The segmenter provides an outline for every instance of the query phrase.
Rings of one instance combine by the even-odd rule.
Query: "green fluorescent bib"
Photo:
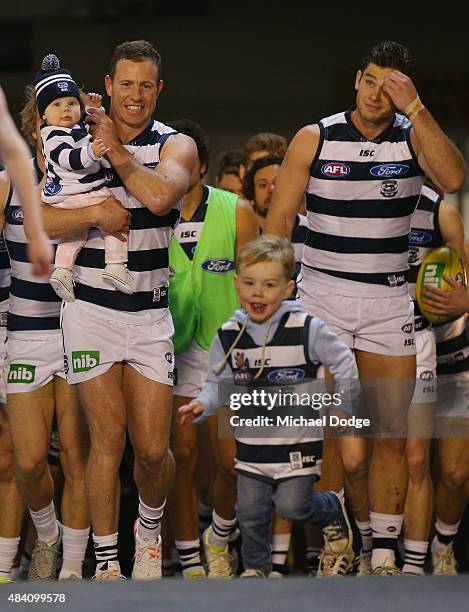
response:
[[[194,338],[203,349],[208,350],[217,330],[233,313],[239,306],[239,301],[234,285],[236,226],[236,204],[238,196],[209,186],[208,206],[205,219],[192,262],[187,256],[175,237],[172,238],[169,249],[169,264],[175,274],[170,278],[169,304],[174,324],[175,332],[173,340],[175,353],[181,353],[187,350]]]

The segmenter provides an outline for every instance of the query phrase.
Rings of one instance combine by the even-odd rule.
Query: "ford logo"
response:
[[[23,217],[23,212],[22,208],[18,207],[14,207],[12,210],[11,215],[12,221],[16,224],[22,224],[24,216]]]
[[[278,369],[273,371],[269,373],[267,377],[269,381],[274,382],[294,382],[303,379],[305,375],[305,371],[301,369],[292,368],[288,369]]]
[[[408,165],[402,164],[383,164],[374,166],[370,170],[370,174],[376,177],[388,177],[399,176],[407,173],[410,169]]]
[[[210,259],[203,262],[200,266],[202,270],[212,273],[217,274],[224,274],[235,270],[235,264],[233,260],[225,259]]]
[[[429,244],[432,240],[432,235],[426,232],[420,230],[416,230],[412,229],[409,236],[409,244],[414,245],[418,245]]]
[[[350,173],[350,168],[345,164],[341,162],[329,162],[324,164],[321,168],[322,174],[330,178],[342,178],[346,176]]]

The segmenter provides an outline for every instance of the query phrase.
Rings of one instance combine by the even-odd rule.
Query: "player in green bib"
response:
[[[203,184],[202,180],[208,169],[209,149],[207,137],[198,125],[186,119],[172,124],[177,131],[193,138],[197,146],[199,159],[192,176],[190,188],[183,200],[181,219],[170,244],[169,257],[171,271],[170,288],[170,305],[175,331],[173,340],[175,351],[174,410],[199,395],[208,367],[208,350],[219,326],[239,307],[239,300],[234,287],[235,254],[243,245],[257,237],[258,231],[255,215],[250,204],[235,195]],[[197,492],[194,478],[198,455],[198,436],[196,426],[182,428],[176,418],[172,422],[171,446],[176,462],[175,483],[169,500],[171,524],[184,578],[198,578],[206,575],[201,563],[198,525]],[[234,530],[236,523],[234,508],[236,490],[228,475],[219,469],[213,492],[214,523],[221,530]],[[220,546],[214,533],[206,549],[210,576],[219,574],[221,569],[229,575],[232,570],[233,562],[225,546]],[[223,439],[221,445],[234,445],[234,441]],[[216,424],[210,429],[216,437]],[[217,454],[223,456],[223,448]]]

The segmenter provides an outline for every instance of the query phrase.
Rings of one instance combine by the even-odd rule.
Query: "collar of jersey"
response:
[[[351,115],[354,110],[356,110],[356,107],[353,107],[345,112],[345,116],[349,130],[353,133],[353,135],[357,138],[362,142],[372,142],[378,144],[386,140],[388,135],[394,128],[394,124],[396,119],[396,114],[391,122],[378,136],[371,140],[367,139],[358,129],[353,122]]]
[[[153,124],[153,119],[151,119],[148,124],[141,133],[139,133],[136,137],[129,141],[122,144],[134,146],[139,146],[143,145],[147,143],[148,135],[151,133]]]

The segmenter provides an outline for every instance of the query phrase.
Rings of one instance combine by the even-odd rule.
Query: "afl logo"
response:
[[[409,171],[409,166],[404,164],[383,164],[374,166],[370,170],[370,174],[376,177],[390,177],[399,176],[405,174]]]
[[[235,270],[235,265],[234,261],[227,259],[210,259],[203,262],[200,266],[202,270],[212,273],[217,274],[224,274]]]
[[[322,174],[330,178],[342,178],[346,176],[350,173],[350,168],[345,164],[341,162],[328,162],[321,167]]]
[[[433,380],[434,376],[433,372],[429,370],[425,371],[420,374],[420,379],[424,380],[429,381]]]
[[[401,327],[401,330],[405,333],[411,333],[413,328],[413,323],[408,323]]]
[[[44,187],[44,194],[52,196],[58,194],[62,190],[62,186],[60,184],[51,182],[46,182],[45,186]]]
[[[416,230],[412,229],[409,236],[409,244],[414,245],[418,245],[429,244],[432,240],[432,235],[426,232],[420,230]]]
[[[19,225],[23,223],[23,218],[24,218],[23,214],[23,210],[19,207],[14,207],[11,213],[11,218],[13,223]]]
[[[303,379],[306,373],[301,369],[290,368],[292,369],[278,369],[273,371],[269,373],[267,377],[269,381],[274,382],[294,382]]]

